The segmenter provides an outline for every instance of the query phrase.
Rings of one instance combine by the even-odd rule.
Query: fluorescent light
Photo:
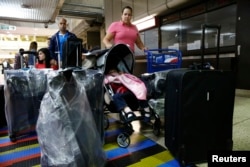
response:
[[[155,17],[155,14],[152,15],[148,16],[147,16],[143,18],[132,22],[134,24],[138,24],[142,22],[144,22],[151,19]]]
[[[136,25],[139,31],[149,28],[154,27],[156,25],[155,18],[148,20],[144,22],[140,23]]]
[[[137,26],[137,28],[139,31],[153,27],[157,24],[156,23],[155,15],[149,15],[151,16],[147,16],[143,18],[133,22],[133,24]]]
[[[188,27],[187,26],[179,25],[164,25],[163,27],[162,25],[160,29],[163,31],[173,31],[187,29]]]

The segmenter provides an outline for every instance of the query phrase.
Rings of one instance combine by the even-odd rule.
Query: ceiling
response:
[[[0,34],[24,35],[29,36],[50,36],[54,34],[58,30],[57,19],[61,17],[65,17],[68,22],[68,29],[73,32],[79,37],[84,39],[87,31],[98,31],[104,20],[104,0],[0,0]],[[182,4],[190,4],[201,0],[166,0],[168,3],[167,7],[170,8],[166,11],[171,11],[171,5],[176,7]],[[144,2],[144,0],[137,1],[133,0],[130,0],[134,3],[138,3],[137,5]]]
[[[65,17],[68,21],[68,29],[75,32],[79,36],[83,31],[94,25],[99,25],[97,23],[102,23],[103,19],[103,0],[0,0],[0,34],[15,34],[24,35],[49,36],[55,33],[58,29],[57,25],[56,20],[61,17]]]

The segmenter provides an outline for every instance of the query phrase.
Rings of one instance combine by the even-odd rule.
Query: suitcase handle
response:
[[[201,25],[202,31],[202,35],[201,39],[202,37],[201,50],[201,68],[205,67],[204,66],[204,58],[205,42],[205,30],[208,29],[217,29],[217,43],[216,58],[216,69],[219,69],[219,57],[220,41],[220,37],[221,25],[215,25],[203,24]]]

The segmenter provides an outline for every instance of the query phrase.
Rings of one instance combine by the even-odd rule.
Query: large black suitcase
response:
[[[180,163],[182,165],[194,163],[206,162],[209,151],[213,151],[217,150],[224,151],[232,150],[232,126],[235,92],[235,82],[234,75],[232,71],[200,69],[192,70],[194,69],[175,69],[168,71],[166,79],[165,114],[165,145]],[[208,26],[209,28],[218,28],[218,35],[220,31],[220,26]],[[202,28],[203,30],[208,27],[205,25]],[[202,39],[202,43],[204,43],[204,39]],[[204,60],[202,60],[202,68]],[[217,40],[219,46],[219,39],[218,41]]]

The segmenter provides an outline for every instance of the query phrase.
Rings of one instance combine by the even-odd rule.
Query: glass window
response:
[[[161,44],[163,48],[174,48],[179,49],[183,51],[195,50],[200,49],[202,29],[201,31],[201,25],[205,23],[208,24],[221,25],[220,46],[222,47],[227,46],[231,46],[235,45],[235,38],[236,16],[236,6],[235,4],[223,8],[202,14],[192,17],[181,20],[160,26],[162,43]],[[217,32],[213,29],[209,29],[204,32],[206,33],[205,40],[205,48],[212,48],[216,47]]]
[[[158,40],[159,42],[158,28],[154,28],[154,29],[147,30],[143,32],[140,32],[140,36],[142,41],[147,48],[150,49],[157,49],[159,48],[158,43],[159,43]],[[135,55],[143,55],[144,53],[136,47],[135,48]]]
[[[159,42],[158,32],[158,28],[156,28],[149,30],[145,31],[144,38],[144,42],[145,46],[146,46],[150,49],[157,49],[159,48],[158,43],[159,43],[158,40]]]
[[[181,25],[181,21],[179,21],[174,23],[161,26],[161,30],[162,44],[162,48],[180,49],[180,44],[182,44],[183,43],[182,38],[183,36],[181,34],[184,30],[184,29]]]

